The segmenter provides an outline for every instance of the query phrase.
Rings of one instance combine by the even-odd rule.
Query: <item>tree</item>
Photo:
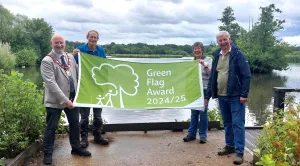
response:
[[[12,52],[17,52],[24,49],[31,49],[35,50],[36,55],[38,55],[36,59],[38,64],[39,63],[46,54],[51,50],[50,42],[53,31],[52,26],[46,22],[42,19],[37,18],[29,19],[25,16],[21,15],[16,15],[14,20],[13,37],[10,43],[12,47]]]
[[[33,18],[33,19],[27,22],[26,25],[27,31],[30,35],[31,38],[34,44],[35,49],[37,50],[37,54],[39,55],[38,62],[39,64],[45,55],[46,56],[51,48],[50,43],[51,37],[53,33],[53,29],[51,25],[44,21],[44,19],[37,18]]]
[[[265,7],[260,7],[261,11],[260,17],[258,22],[252,27],[252,30],[247,33],[245,38],[237,42],[243,52],[245,52],[248,57],[249,62],[250,66],[252,72],[261,73],[269,73],[275,70],[285,70],[288,65],[286,56],[287,50],[282,47],[281,41],[276,39],[275,32],[279,31],[279,30],[283,29],[283,23],[286,21],[282,20],[275,19],[274,15],[282,13],[280,9],[276,8],[274,4],[270,4],[269,6]]]
[[[221,26],[219,26],[219,30],[222,31],[227,31],[230,35],[233,42],[234,42],[241,36],[241,32],[243,29],[243,28],[239,26],[239,24],[235,22],[236,20],[236,18],[234,16],[234,10],[229,6],[227,7],[226,7],[222,13],[222,17],[223,18],[217,19],[223,23],[223,25]]]
[[[14,55],[11,53],[10,48],[8,44],[4,44],[0,43],[0,60],[1,58],[0,65],[0,69],[9,70],[14,68],[15,64],[15,59],[16,59]]]
[[[13,15],[10,11],[5,8],[0,4],[0,35],[0,42],[7,43],[9,43],[12,36],[13,19],[14,16]]]
[[[251,40],[256,41],[257,44],[260,45],[263,52],[270,51],[268,50],[274,46],[274,45],[279,43],[279,40],[278,42],[274,33],[282,29],[283,29],[283,23],[285,23],[285,20],[274,19],[276,18],[274,16],[276,13],[279,14],[283,12],[280,9],[276,8],[274,4],[270,4],[269,6],[265,7],[260,7],[261,11],[260,17],[258,22],[254,25],[251,35]]]
[[[27,16],[18,14],[14,17],[14,25],[12,31],[13,33],[12,38],[10,41],[11,48],[13,52],[17,52],[23,49],[25,49],[29,47],[32,47],[34,44],[30,37],[30,35],[27,31],[25,24],[29,21],[29,18]]]
[[[36,52],[32,49],[28,48],[29,49],[23,49],[15,53],[16,59],[16,66],[34,66],[37,58],[37,56]]]

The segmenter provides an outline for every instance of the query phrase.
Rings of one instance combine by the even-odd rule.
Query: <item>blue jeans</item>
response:
[[[192,108],[191,113],[191,119],[190,126],[188,130],[188,136],[195,138],[196,136],[197,131],[198,127],[199,119],[199,114],[200,116],[200,121],[199,132],[200,138],[207,138],[207,134],[206,133],[208,126],[208,121],[207,106],[204,111],[194,110]]]
[[[235,147],[236,151],[237,154],[242,155],[244,154],[245,138],[245,104],[241,103],[240,101],[240,97],[238,96],[230,97],[232,96],[219,96],[218,99],[219,103],[225,131],[225,137],[226,145],[231,147]]]

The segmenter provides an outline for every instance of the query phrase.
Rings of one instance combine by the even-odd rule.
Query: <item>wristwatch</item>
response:
[[[209,67],[207,66],[204,67],[205,69]]]

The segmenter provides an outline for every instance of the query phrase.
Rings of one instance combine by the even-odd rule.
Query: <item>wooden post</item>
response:
[[[284,109],[284,104],[285,94],[285,90],[281,88],[277,87],[272,88],[274,89],[274,102],[273,113],[277,112],[279,110]]]

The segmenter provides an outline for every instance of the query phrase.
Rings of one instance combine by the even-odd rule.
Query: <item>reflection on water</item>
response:
[[[17,71],[21,73],[23,73],[24,76],[22,77],[26,80],[27,79],[33,82],[37,85],[38,88],[42,88],[43,86],[43,82],[42,77],[40,73],[40,69],[37,65],[36,67],[20,68],[16,68],[16,72]]]
[[[270,112],[265,110],[272,110],[273,100],[273,87],[279,87],[300,88],[300,75],[297,73],[300,69],[300,64],[290,64],[288,70],[284,71],[275,71],[271,74],[252,74],[252,77],[250,86],[249,101],[246,108],[246,126],[253,126],[260,125],[264,124]],[[180,121],[187,120],[190,118],[190,110],[184,109],[173,109],[151,110],[130,110],[112,109],[105,108],[103,111],[103,118],[109,123],[130,123],[153,122],[174,122],[176,118],[176,120]],[[42,85],[42,79],[40,75],[39,67],[31,67],[33,68],[16,69],[24,74],[24,78],[28,79],[32,81],[37,84],[41,89]],[[143,58],[142,61],[151,63],[155,62],[158,63],[171,62],[176,62],[186,60],[190,60],[193,58],[168,59],[170,58],[164,59],[165,58],[157,59],[149,59]],[[209,104],[209,108],[217,108],[217,100],[211,100]],[[130,61],[141,62],[141,59],[131,58],[123,58],[122,60],[126,61]],[[296,101],[300,101],[300,93],[290,93],[296,97]]]
[[[273,91],[272,87],[282,87],[286,81],[286,78],[284,77],[279,76],[272,73],[273,74],[252,74],[252,77],[250,85],[249,97],[249,101],[247,104],[248,110],[251,117],[255,118],[255,121],[253,121],[253,125],[263,125],[265,122],[270,112],[266,109],[272,104]]]

